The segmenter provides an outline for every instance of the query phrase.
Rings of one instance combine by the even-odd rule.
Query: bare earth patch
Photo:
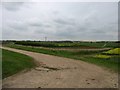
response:
[[[109,71],[102,68],[93,64],[88,63],[81,61],[56,56],[49,55],[38,53],[21,50],[14,49],[6,47],[2,47],[2,48],[13,51],[17,52],[33,57],[39,64],[39,66],[35,68],[30,70],[31,71],[22,72],[18,74],[14,75],[3,80],[3,88],[117,88],[118,86],[118,74],[116,73],[109,72]]]

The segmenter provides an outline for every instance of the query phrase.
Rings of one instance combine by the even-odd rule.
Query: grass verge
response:
[[[31,57],[18,53],[15,52],[2,49],[2,79],[6,78],[7,77],[17,73],[25,69],[27,69],[35,67],[36,65]]]

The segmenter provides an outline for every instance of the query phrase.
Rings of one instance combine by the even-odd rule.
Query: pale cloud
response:
[[[6,2],[7,3],[3,3],[3,39],[22,39],[43,40],[45,36],[47,36],[49,40],[117,40],[117,32],[118,34],[117,21],[118,17],[116,16],[118,15],[117,10],[117,3],[114,2],[110,3],[109,2],[103,3],[93,3],[95,2],[86,3],[78,2],[80,3],[65,2],[57,3],[53,2],[49,3],[47,2],[43,2],[39,3],[31,2],[14,3]],[[9,37],[8,35],[9,32]]]

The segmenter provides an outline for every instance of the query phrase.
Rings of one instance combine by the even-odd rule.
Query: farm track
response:
[[[21,50],[6,47],[2,47],[0,48],[6,49],[12,51],[18,52],[32,57],[39,63],[39,66],[29,71],[22,72],[15,75],[9,77],[3,80],[3,88],[117,88],[118,86],[118,74],[116,73],[111,72],[107,70],[93,64],[88,63],[81,61],[56,56],[49,55],[38,53]]]

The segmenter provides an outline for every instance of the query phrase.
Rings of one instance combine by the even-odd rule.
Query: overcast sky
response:
[[[118,19],[118,15],[117,10],[118,12],[117,2],[108,2],[99,3],[91,2],[55,2],[36,2],[38,3],[32,2],[6,2],[2,3],[2,35],[3,39],[7,39],[28,40],[44,40],[44,37],[47,37],[48,40],[117,40],[118,38],[118,27],[117,23]]]

